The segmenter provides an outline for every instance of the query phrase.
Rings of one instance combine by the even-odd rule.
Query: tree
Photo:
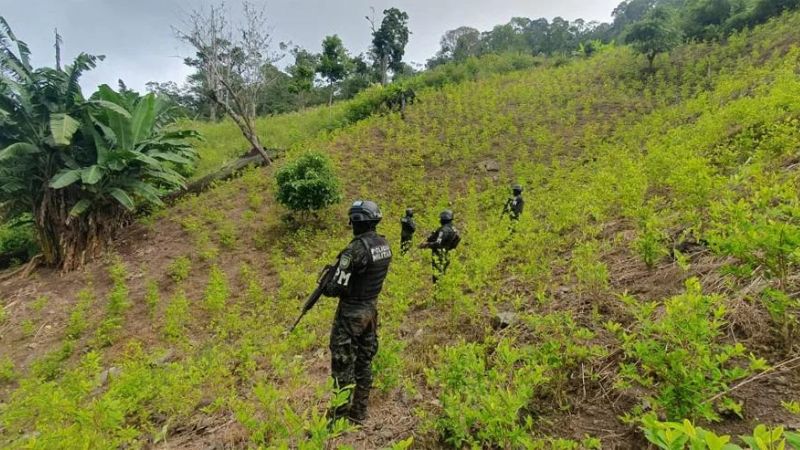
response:
[[[350,60],[347,51],[338,35],[332,35],[325,38],[322,44],[322,51],[319,64],[317,68],[317,72],[328,81],[330,91],[329,96],[329,106],[332,105],[335,89],[335,85],[346,77],[349,71],[349,64]]]
[[[671,15],[667,9],[661,7],[657,7],[650,12],[644,20],[634,23],[627,29],[625,37],[625,42],[631,45],[639,52],[645,55],[648,61],[648,67],[651,72],[654,70],[654,61],[656,56],[660,53],[668,52],[670,50],[680,42],[680,34],[673,24]]]
[[[476,56],[480,54],[482,45],[480,32],[476,29],[464,26],[456,29],[447,31],[442,37],[440,41],[440,49],[436,57],[442,61],[462,61],[471,56]]]
[[[39,245],[46,263],[67,270],[77,268],[88,258],[99,253],[120,228],[126,224],[137,206],[160,205],[162,195],[181,186],[185,180],[173,167],[192,163],[197,155],[186,140],[197,137],[195,132],[167,128],[171,123],[167,105],[151,94],[143,97],[127,92],[123,94],[104,86],[88,99],[83,96],[79,83],[81,75],[94,67],[103,58],[82,53],[62,69],[59,60],[56,68],[33,68],[30,63],[30,51],[25,43],[17,39],[4,19],[0,16],[0,219],[10,221],[27,216],[32,217]],[[60,39],[56,39],[56,52],[60,55]]]
[[[375,74],[368,64],[363,55],[358,55],[350,60],[349,64],[351,69],[348,77],[342,83],[340,96],[346,99],[352,98],[357,94],[367,88],[372,84]]]
[[[288,67],[287,70],[291,77],[291,81],[289,85],[289,90],[298,96],[299,104],[300,108],[304,108],[307,103],[307,94],[313,89],[317,68],[319,64],[319,56],[301,48],[297,47],[291,51],[295,59],[294,65]]]
[[[720,37],[723,26],[731,15],[733,9],[730,0],[688,0],[685,6],[683,17],[683,27],[684,33],[688,39],[698,39],[705,40]]]
[[[310,152],[301,156],[296,160],[281,168],[276,174],[277,187],[276,196],[278,202],[293,211],[305,213],[317,211],[340,201],[341,197],[338,181],[334,174],[330,160],[322,153]]]
[[[410,33],[408,26],[409,15],[395,7],[383,11],[384,16],[380,28],[375,29],[374,19],[366,18],[371,22],[373,30],[373,36],[371,53],[375,64],[379,71],[381,83],[385,86],[388,82],[388,69],[396,73],[403,69],[402,60]]]
[[[243,5],[244,22],[235,29],[225,15],[224,3],[212,7],[208,10],[195,10],[191,14],[185,30],[175,29],[178,38],[194,47],[199,57],[195,60],[205,76],[206,89],[205,94],[231,117],[253,148],[270,164],[270,159],[260,142],[255,122],[259,100],[275,80],[274,72],[266,69],[280,59],[271,49],[271,38],[268,31],[265,11],[245,1]]]

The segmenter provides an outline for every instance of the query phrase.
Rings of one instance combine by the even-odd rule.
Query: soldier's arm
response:
[[[348,246],[342,253],[339,260],[339,264],[335,269],[334,275],[323,291],[323,295],[330,297],[339,297],[348,293],[351,277],[355,274],[359,274],[366,268],[367,260],[366,249],[361,241],[355,241]]]

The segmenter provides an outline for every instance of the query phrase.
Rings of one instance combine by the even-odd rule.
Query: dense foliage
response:
[[[275,175],[277,183],[276,197],[279,202],[293,211],[306,212],[314,212],[341,201],[340,188],[329,159],[325,154],[309,152],[282,167]]]
[[[183,185],[183,177],[174,170],[175,165],[192,164],[195,154],[185,139],[196,136],[192,131],[167,130],[170,115],[164,104],[151,94],[142,98],[123,95],[104,85],[88,99],[84,98],[78,83],[82,73],[94,67],[101,58],[81,53],[70,66],[34,69],[30,63],[30,53],[26,44],[15,37],[3,20],[4,31],[0,36],[0,151],[0,207],[4,220],[13,220],[27,214],[33,219],[39,245],[46,263],[71,270],[100,251],[139,205],[161,205],[160,195]]]
[[[45,279],[11,285],[22,301],[3,301],[0,311],[0,445],[8,447],[141,447],[162,445],[299,448],[441,448],[643,448],[647,439],[660,449],[723,448],[730,443],[764,449],[797,444],[797,434],[779,426],[795,422],[798,413],[797,346],[798,290],[797,227],[800,96],[800,14],[794,13],[728,36],[723,42],[685,44],[655,57],[656,73],[642,75],[641,56],[628,47],[606,48],[591,58],[541,59],[526,55],[487,55],[423,74],[415,88],[418,101],[402,116],[390,110],[349,124],[344,115],[355,102],[260,120],[286,148],[289,164],[313,147],[330,158],[345,199],[375,198],[387,218],[400,218],[407,206],[415,206],[420,233],[435,228],[440,210],[454,208],[463,240],[445,277],[431,286],[429,253],[397,255],[380,298],[380,349],[374,361],[375,382],[368,425],[359,431],[325,421],[325,410],[342,399],[329,382],[327,343],[335,304],[323,300],[291,336],[284,333],[316,279],[316,275],[351,239],[339,208],[320,209],[315,226],[282,221],[271,169],[256,169],[146,220],[151,240],[67,284]],[[201,125],[210,140],[201,147],[204,171],[242,148],[242,139],[232,122]],[[512,180],[525,184],[526,209],[512,234],[498,217]],[[401,227],[386,219],[378,230],[397,246]],[[496,162],[497,171],[486,171],[487,159]]]

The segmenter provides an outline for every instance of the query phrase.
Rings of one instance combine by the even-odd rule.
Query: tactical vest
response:
[[[366,269],[362,272],[355,275],[351,281],[349,292],[348,299],[367,301],[376,299],[380,293],[385,279],[387,275],[392,256],[391,250],[387,240],[383,237],[373,232],[369,232],[355,238],[361,241],[366,248],[369,259]]]
[[[415,227],[412,219],[404,216],[401,220],[401,237],[412,237],[415,231]]]

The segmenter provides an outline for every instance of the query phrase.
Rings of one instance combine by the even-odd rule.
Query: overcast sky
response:
[[[64,59],[68,60],[81,51],[106,55],[106,60],[94,71],[86,75],[82,83],[87,90],[101,83],[115,84],[120,77],[131,87],[142,90],[147,81],[182,81],[189,72],[181,60],[192,53],[174,38],[171,26],[181,24],[182,19],[190,10],[209,4],[207,0],[0,0],[0,14],[6,18],[18,37],[30,44],[35,65],[53,65],[53,30],[57,27],[64,40]],[[485,30],[519,16],[532,18],[560,16],[570,20],[577,19],[608,21],[612,10],[621,0],[393,0],[252,0],[257,4],[265,4],[273,29],[275,43],[289,41],[317,52],[325,35],[338,34],[352,54],[365,53],[370,41],[370,29],[365,17],[373,6],[379,13],[384,9],[395,6],[409,13],[412,34],[406,52],[406,61],[423,63],[436,52],[441,35],[447,30],[466,25]],[[234,11],[239,9],[240,0],[230,0],[225,3]]]

